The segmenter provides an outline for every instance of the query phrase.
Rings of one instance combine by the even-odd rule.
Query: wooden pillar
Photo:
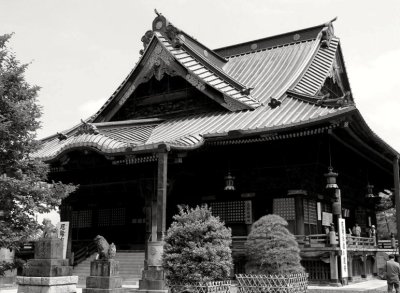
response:
[[[353,279],[353,258],[352,254],[348,254],[347,259],[348,257],[348,281],[352,281]]]
[[[377,256],[377,252],[375,252],[375,255],[371,256],[372,258],[373,263],[372,270],[373,275],[376,276],[378,275],[378,265]]]
[[[295,205],[296,225],[296,235],[305,235],[304,222],[304,204],[303,197],[299,196],[296,196],[295,199]]]
[[[334,284],[338,284],[339,282],[339,276],[338,263],[338,259],[337,255],[335,251],[332,251],[330,255],[330,282]]]
[[[157,241],[162,241],[166,230],[166,214],[167,178],[168,156],[168,152],[163,152],[158,154],[158,167],[157,190]]]
[[[368,256],[367,255],[363,255],[362,257],[361,255],[362,265],[362,270],[361,277],[363,278],[367,278],[367,260]]]
[[[157,212],[158,208],[157,201],[157,191],[156,191],[152,193],[151,208],[151,236],[150,240],[153,241],[157,241]]]
[[[393,161],[393,166],[394,186],[394,195],[395,199],[396,215],[397,235],[398,244],[400,244],[400,217],[400,188],[399,169],[399,158],[397,155]]]
[[[156,182],[157,190],[152,194],[151,207],[151,241],[147,241],[146,245],[145,264],[145,268],[142,273],[142,278],[139,282],[139,288],[138,292],[145,293],[167,293],[168,291],[166,286],[164,272],[162,266],[163,239],[166,228],[166,205],[167,183],[168,147],[164,145],[159,148],[157,169]]]

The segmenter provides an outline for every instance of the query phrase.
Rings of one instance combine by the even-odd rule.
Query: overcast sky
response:
[[[42,128],[38,134],[39,138],[68,129],[96,112],[115,90],[138,61],[142,35],[149,29],[155,16],[154,8],[165,15],[172,23],[210,48],[215,48],[274,35],[321,24],[337,16],[338,20],[334,24],[336,36],[340,38],[347,70],[356,104],[369,125],[378,135],[400,152],[400,84],[399,80],[400,58],[400,0],[385,1],[313,0],[203,0],[199,1],[171,0],[131,0],[127,1],[77,0],[46,0],[30,1],[0,0],[0,34],[15,32],[11,45],[20,61],[32,63],[27,72],[28,81],[42,87],[38,101],[43,107]]]

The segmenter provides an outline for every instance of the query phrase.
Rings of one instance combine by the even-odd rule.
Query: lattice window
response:
[[[98,212],[98,226],[103,227],[110,226],[114,226],[125,225],[126,221],[126,209],[124,208],[114,208],[112,209],[100,209]]]
[[[72,228],[87,228],[92,226],[92,210],[82,210],[80,211],[73,211],[72,214]]]
[[[102,227],[109,226],[110,226],[110,209],[101,209],[99,210],[98,211],[98,226]]]
[[[366,217],[366,212],[365,210],[361,208],[357,208],[355,211],[355,219],[356,223],[358,223],[360,227],[365,228],[367,226]]]
[[[209,204],[212,210],[213,215],[218,217],[226,223],[239,223],[252,224],[253,219],[252,218],[252,201],[230,201],[228,202],[213,202]]]
[[[295,220],[295,199],[293,198],[275,198],[273,201],[273,213],[282,217],[288,221],[291,220]]]
[[[304,199],[303,202],[304,218],[304,222],[305,224],[309,224],[316,225],[317,223],[317,214],[316,201],[312,200]]]
[[[124,208],[115,208],[111,210],[111,225],[114,226],[121,225],[125,225],[126,215],[126,209]]]

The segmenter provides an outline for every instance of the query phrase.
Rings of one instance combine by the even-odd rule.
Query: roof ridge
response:
[[[312,39],[316,39],[318,35],[323,28],[327,26],[327,22],[323,24],[293,31],[262,38],[251,40],[214,49],[217,54],[220,54],[226,58],[233,57],[231,56],[239,55],[281,46],[288,44],[306,41]],[[281,40],[281,42],[277,42],[276,40]],[[221,53],[225,52],[225,54]]]
[[[228,61],[223,57],[208,47],[198,40],[179,28],[178,28],[161,13],[159,13],[155,8],[155,14],[156,12],[157,16],[153,21],[152,27],[153,31],[161,31],[167,34],[171,33],[174,34],[177,32],[180,34],[183,34],[185,39],[181,41],[187,41],[186,38],[207,50],[213,54],[218,60],[224,63]]]
[[[239,91],[248,89],[248,87],[233,78],[223,71],[223,66],[210,62],[208,54],[209,52],[213,54],[222,61],[224,66],[228,61],[227,60],[207,47],[203,44],[192,37],[182,30],[177,28],[163,15],[156,10],[157,17],[153,21],[153,31],[158,32],[164,36],[167,41],[168,39],[170,43],[174,48],[178,46],[183,46],[190,51],[191,54],[194,55],[204,62],[207,67],[222,77],[228,80],[230,85],[234,85],[235,87],[239,87]],[[188,42],[187,37],[198,45],[204,48],[203,54],[202,54]],[[254,97],[253,100],[258,101]]]

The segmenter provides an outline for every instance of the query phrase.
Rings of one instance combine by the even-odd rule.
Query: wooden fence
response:
[[[215,281],[211,282],[202,282],[185,284],[175,283],[168,283],[168,287],[169,287],[171,293],[181,293],[185,292],[196,293],[229,293],[232,285],[230,281]]]
[[[240,274],[235,276],[238,282],[238,288],[240,293],[263,293],[267,292],[276,293],[294,293],[307,292],[308,282],[308,274],[305,273],[301,274],[277,275],[248,275]]]

